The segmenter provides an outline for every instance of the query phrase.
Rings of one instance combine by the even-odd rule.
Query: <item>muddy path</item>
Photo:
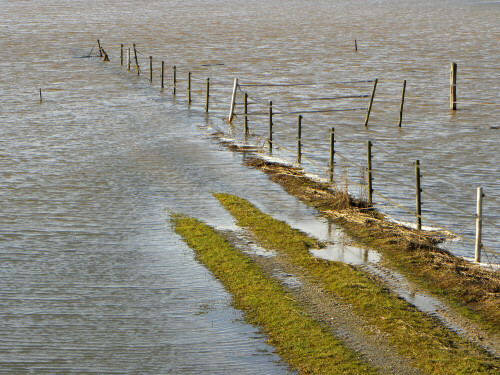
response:
[[[327,328],[334,336],[343,341],[345,345],[359,354],[362,360],[380,369],[382,374],[422,374],[419,370],[413,367],[408,359],[397,354],[396,350],[387,342],[385,335],[375,327],[371,326],[362,318],[353,312],[351,307],[309,280],[302,274],[301,270],[290,262],[283,254],[267,251],[257,245],[256,241],[250,233],[244,230],[238,231],[224,230],[220,232],[232,246],[249,256],[261,269],[267,276],[278,280],[293,297],[306,310],[307,314]]]

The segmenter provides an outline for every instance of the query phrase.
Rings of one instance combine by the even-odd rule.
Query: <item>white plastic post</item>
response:
[[[231,104],[228,121],[230,124],[234,116],[234,111],[236,96],[237,89],[238,83],[238,79],[236,78],[235,77],[234,82],[232,96],[231,100]]]
[[[476,230],[475,253],[475,263],[479,263],[481,259],[481,249],[482,245],[481,241],[482,231],[482,199],[484,196],[482,187],[477,187],[477,199],[476,222]]]

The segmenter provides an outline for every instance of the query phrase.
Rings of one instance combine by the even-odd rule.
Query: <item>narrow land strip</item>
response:
[[[329,332],[305,313],[296,301],[274,280],[266,277],[250,259],[230,245],[223,237],[210,227],[195,219],[175,214],[172,218],[176,231],[195,252],[198,258],[223,284],[232,295],[235,307],[242,309],[249,323],[260,325],[269,338],[268,342],[275,347],[277,352],[292,366],[304,374],[364,374],[377,373],[374,368],[361,361],[355,353],[340,342],[332,337]]]
[[[275,250],[287,256],[289,261],[301,270],[304,277],[317,284],[343,302],[352,306],[353,311],[386,335],[387,339],[400,355],[408,357],[414,365],[427,373],[451,374],[464,373],[497,373],[500,369],[499,361],[444,327],[435,319],[422,313],[383,287],[376,279],[345,264],[314,258],[308,250],[322,245],[318,241],[261,212],[248,202],[236,196],[225,194],[215,194],[223,206],[231,212],[240,226],[247,228],[253,233],[263,247]]]
[[[379,369],[381,374],[396,374],[407,375],[421,374],[421,372],[412,366],[409,360],[399,355],[387,341],[386,336],[375,327],[370,325],[362,318],[353,312],[352,307],[341,302],[341,300],[304,277],[301,269],[290,262],[287,256],[281,253],[272,252],[273,256],[265,256],[265,251],[255,251],[256,244],[253,235],[247,231],[246,232],[225,230],[220,232],[228,242],[255,262],[267,277],[277,279],[281,284],[301,306],[310,317],[317,321],[331,332],[333,336],[339,339],[348,347],[358,353],[365,362]]]
[[[452,307],[466,318],[476,323],[484,330],[496,348],[500,348],[500,272],[482,268],[455,256],[437,247],[437,244],[444,239],[437,233],[418,231],[385,220],[383,215],[372,209],[367,210],[364,202],[352,199],[343,191],[335,191],[330,184],[317,182],[306,176],[301,169],[276,163],[269,162],[259,158],[253,157],[246,160],[247,165],[261,170],[268,174],[271,180],[283,186],[286,191],[303,202],[315,208],[323,215],[345,229],[347,233],[359,243],[383,254],[383,263],[395,268],[411,280],[434,294],[445,298]]]

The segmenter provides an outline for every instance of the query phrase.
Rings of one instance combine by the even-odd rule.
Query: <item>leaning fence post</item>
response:
[[[302,151],[301,150],[302,142],[301,142],[302,122],[302,115],[298,115],[298,119],[297,136],[297,164],[301,164]]]
[[[100,41],[98,38],[97,41],[99,52],[99,57],[103,57],[102,50],[101,46]]]
[[[121,66],[123,66],[123,60],[124,56],[123,51],[123,44],[121,44],[120,59]]]
[[[484,196],[482,187],[477,187],[477,199],[476,222],[476,228],[475,251],[475,262],[478,263],[481,261],[482,236],[482,200]]]
[[[150,83],[154,82],[153,81],[153,71],[152,60],[152,56],[149,56],[149,67],[150,71],[149,78]]]
[[[161,64],[161,89],[165,88],[164,87],[164,61],[162,61]]]
[[[234,80],[233,89],[232,93],[230,110],[229,115],[228,121],[230,124],[233,118],[234,114],[235,103],[237,90],[238,84],[238,80],[236,77]]]
[[[135,60],[137,72],[138,77],[140,74],[140,70],[138,62],[137,52],[136,50],[136,46],[134,43],[133,46]]]
[[[370,98],[369,106],[366,114],[364,126],[368,126],[368,122],[371,111],[375,93],[378,80],[379,79],[375,79],[372,91]]]
[[[399,116],[399,120],[398,127],[401,127],[402,125],[403,110],[405,94],[406,82],[406,80],[404,80],[403,83],[403,85],[401,97],[400,111]]]
[[[331,127],[330,132],[330,153],[329,168],[329,172],[330,182],[332,182],[333,184],[334,178],[334,173],[333,175],[334,167],[334,157],[335,151],[334,146],[335,142],[334,135],[334,127]]]
[[[248,135],[248,95],[246,91],[244,94],[244,137],[246,138]]]
[[[420,167],[419,160],[415,160],[414,165],[415,163],[415,173],[416,195],[416,212],[417,226],[417,230],[421,230],[421,213],[422,215],[421,208],[421,180]]]
[[[188,104],[191,104],[191,76],[191,72],[188,72]]]
[[[372,143],[369,139],[367,142],[367,186],[368,200],[368,204],[371,206],[373,203],[373,184],[372,163]]]
[[[205,112],[208,113],[209,111],[209,98],[210,84],[210,80],[208,77],[206,80],[206,99]]]
[[[457,109],[457,93],[456,89],[457,79],[457,64],[453,62],[451,63],[450,74],[450,109],[455,110]]]
[[[269,152],[272,153],[273,137],[273,119],[272,101],[269,101],[269,123],[268,142]]]

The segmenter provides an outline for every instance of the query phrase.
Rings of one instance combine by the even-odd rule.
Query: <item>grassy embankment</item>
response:
[[[436,247],[441,238],[432,233],[421,232],[386,221],[383,216],[375,210],[366,210],[366,203],[347,197],[346,190],[332,191],[330,184],[320,183],[306,177],[300,169],[269,162],[256,158],[252,158],[247,161],[247,165],[263,170],[271,179],[284,187],[287,192],[313,207],[342,227],[362,245],[376,250],[382,253],[384,262],[393,266],[412,280],[434,293],[443,297],[458,311],[468,318],[477,322],[482,328],[494,333],[500,333],[500,273],[483,269]]]
[[[412,306],[388,291],[365,274],[343,263],[318,259],[309,254],[309,248],[318,247],[318,241],[261,212],[248,202],[238,197],[226,194],[214,194],[219,201],[236,218],[239,225],[249,229],[256,237],[262,246],[286,254],[290,261],[301,268],[306,276],[318,283],[326,290],[341,298],[343,302],[352,305],[354,311],[387,335],[388,339],[400,354],[410,358],[414,365],[426,372],[444,374],[495,373],[500,370],[500,363],[439,324],[432,318],[421,313]]]
[[[275,347],[277,352],[292,366],[302,373],[335,374],[343,373],[356,374],[369,374],[377,371],[360,361],[355,353],[345,347],[316,322],[307,316],[297,303],[284,291],[277,281],[267,278],[250,259],[235,249],[213,229],[200,221],[181,215],[173,215],[172,220],[176,231],[195,252],[198,258],[222,283],[233,296],[233,302],[236,307],[243,310],[246,318],[249,322],[260,326],[269,338],[268,342]]]

